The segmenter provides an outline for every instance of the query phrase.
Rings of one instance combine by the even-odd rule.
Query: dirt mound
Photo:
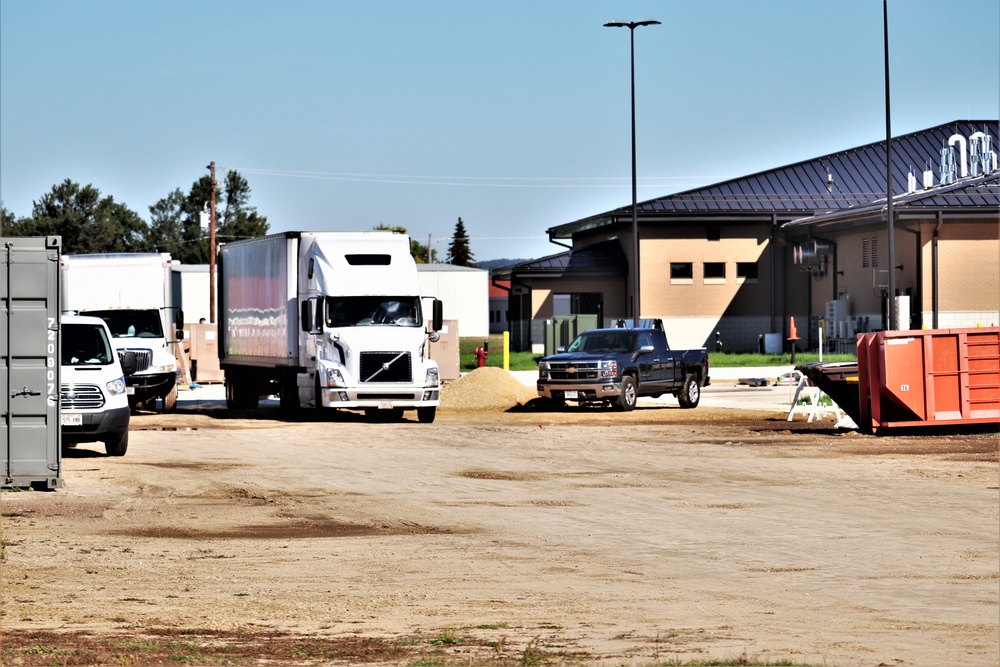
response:
[[[516,406],[525,404],[538,396],[534,389],[525,386],[507,371],[497,367],[482,367],[470,372],[459,379],[446,385],[442,391],[440,410],[459,411],[505,411]]]

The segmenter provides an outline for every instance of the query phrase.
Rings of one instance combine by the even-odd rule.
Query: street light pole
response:
[[[632,272],[633,284],[632,313],[635,327],[639,325],[640,303],[639,256],[639,242],[637,216],[637,181],[636,158],[635,83],[634,31],[636,27],[661,24],[655,20],[644,20],[635,22],[609,22],[603,25],[607,27],[627,27],[630,31],[631,77],[631,141],[632,163]]]
[[[886,162],[886,180],[888,244],[888,260],[889,264],[888,275],[888,330],[898,330],[898,315],[896,311],[895,286],[895,259],[892,162],[892,145],[890,99],[888,20],[887,0],[883,0],[884,54],[885,82]]]

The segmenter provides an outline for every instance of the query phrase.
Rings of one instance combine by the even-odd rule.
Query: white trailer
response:
[[[177,361],[174,353],[177,331],[183,327],[183,313],[174,303],[172,291],[171,258],[168,253],[112,253],[108,254],[66,255],[62,257],[62,311],[101,318],[106,322],[113,338],[113,344],[121,358],[127,351],[135,354],[137,371],[125,380],[130,409],[161,398],[164,411],[172,411],[176,404],[176,379]]]
[[[391,232],[372,232],[290,232],[226,244],[221,248],[219,262],[219,357],[225,376],[227,405],[232,409],[256,408],[260,395],[277,389],[283,410],[294,411],[304,407],[363,409],[371,419],[401,419],[405,410],[416,410],[419,422],[433,422],[441,393],[438,364],[429,357],[428,342],[436,340],[441,326],[441,301],[422,296],[408,236]],[[432,305],[429,327],[424,314],[425,299]]]

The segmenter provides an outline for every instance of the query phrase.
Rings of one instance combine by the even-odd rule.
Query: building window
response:
[[[672,262],[670,265],[670,280],[671,284],[691,284],[693,279],[693,263],[687,262]]]
[[[756,262],[737,262],[737,282],[744,283],[742,282],[756,283],[758,279],[758,266]]]
[[[721,229],[717,227],[711,227],[707,229],[707,241],[721,241]]]
[[[726,264],[723,262],[705,262],[703,266],[703,276],[705,284],[724,284],[726,281]]]

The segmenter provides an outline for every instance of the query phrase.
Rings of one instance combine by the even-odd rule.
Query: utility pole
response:
[[[211,192],[210,215],[210,256],[209,260],[210,272],[210,324],[216,322],[216,237],[216,176],[215,163],[213,160],[208,166],[211,173]]]
[[[432,263],[432,235],[430,234],[428,235],[427,254],[427,263],[430,264]]]

